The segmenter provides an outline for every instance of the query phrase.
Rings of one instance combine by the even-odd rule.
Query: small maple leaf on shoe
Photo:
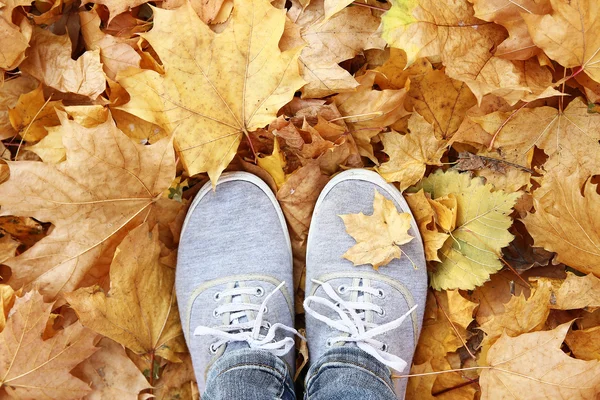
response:
[[[357,243],[346,252],[343,257],[353,262],[355,266],[367,264],[371,264],[375,270],[387,264],[392,260],[400,257],[404,253],[399,246],[410,242],[413,238],[408,232],[411,222],[411,215],[407,213],[400,213],[393,202],[375,190],[372,216],[361,213],[340,215],[344,222],[347,233],[355,239]]]

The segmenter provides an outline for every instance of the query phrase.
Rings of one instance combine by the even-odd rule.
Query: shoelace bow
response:
[[[247,342],[251,349],[259,349],[267,351],[277,356],[283,356],[289,352],[295,345],[294,339],[287,336],[279,341],[274,341],[277,331],[281,330],[289,332],[305,340],[303,336],[299,334],[297,330],[280,323],[271,324],[263,322],[263,316],[267,309],[267,304],[269,300],[279,289],[285,285],[285,282],[281,282],[272,292],[268,294],[260,306],[249,303],[232,303],[221,305],[215,310],[219,313],[230,312],[230,324],[215,327],[199,326],[194,330],[194,336],[214,336],[221,339],[211,345],[211,350],[216,350],[221,346],[231,342]],[[242,288],[234,288],[222,293],[226,295],[234,296],[243,294],[247,294],[249,289],[252,293],[256,289]],[[233,322],[236,320],[247,315],[246,311],[258,311],[256,319],[245,322]],[[267,330],[266,334],[260,334],[263,328]]]
[[[342,299],[336,292],[329,283],[311,280],[315,283],[321,285],[325,292],[335,303],[326,298],[317,296],[308,296],[305,300],[303,305],[306,313],[331,327],[348,335],[334,337],[329,339],[329,344],[344,342],[353,342],[360,348],[387,366],[401,372],[406,368],[407,362],[400,357],[386,352],[386,345],[373,338],[392,330],[398,328],[409,315],[416,309],[417,305],[413,306],[410,310],[400,317],[387,323],[380,325],[364,322],[364,313],[358,310],[377,310],[381,308],[373,303],[365,302],[349,302]],[[312,302],[320,304],[336,312],[339,316],[340,320],[334,320],[314,310],[309,306]],[[370,292],[368,287],[353,287],[350,289]]]

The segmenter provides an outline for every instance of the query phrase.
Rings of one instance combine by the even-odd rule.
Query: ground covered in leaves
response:
[[[290,0],[169,0],[148,2],[144,0],[0,0],[0,312],[0,398],[188,399],[199,398],[179,321],[173,285],[178,238],[188,202],[206,181],[216,181],[224,170],[247,170],[260,176],[273,188],[287,218],[293,244],[298,324],[301,328],[305,246],[314,201],[333,174],[349,168],[372,168],[404,192],[423,235],[431,287],[407,393],[409,399],[595,398],[600,389],[600,279],[600,196],[598,187],[600,163],[600,3],[595,0]],[[399,231],[382,235],[359,225],[384,224],[388,217],[407,224],[376,198],[376,213],[369,217],[344,216],[357,245],[345,256],[380,270],[402,251],[397,245],[412,239]],[[306,347],[299,343],[299,366],[306,363]]]

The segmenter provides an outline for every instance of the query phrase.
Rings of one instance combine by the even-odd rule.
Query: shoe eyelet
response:
[[[340,285],[338,288],[338,292],[341,294],[345,294],[346,292],[346,286],[344,285]]]
[[[218,318],[219,317],[219,313],[218,313],[217,309],[214,309],[213,312],[213,316],[214,318]]]
[[[209,350],[211,354],[216,354],[218,350],[218,347],[215,346],[215,343],[213,343],[209,346]]]
[[[385,311],[382,307],[380,312],[377,312],[378,315],[382,317],[386,315]]]
[[[220,301],[221,297],[221,292],[216,292],[213,297],[216,302]]]
[[[333,344],[331,338],[330,338],[328,339],[327,339],[326,343],[326,347],[330,348],[331,346],[332,348]]]
[[[258,297],[262,297],[264,294],[265,293],[263,288],[261,287],[257,287],[256,290],[255,296]]]
[[[385,352],[387,352],[388,348],[388,345],[384,343],[382,346],[381,350]]]
[[[263,314],[267,314],[269,311],[267,306],[265,305],[262,310],[263,310]]]
[[[377,294],[378,298],[382,299],[385,298],[385,293],[382,289],[378,289],[378,293]]]
[[[265,326],[267,330],[271,328],[271,326],[272,326],[270,322],[265,322],[264,325]]]

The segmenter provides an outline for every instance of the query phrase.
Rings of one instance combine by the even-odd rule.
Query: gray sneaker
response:
[[[200,393],[205,391],[207,370],[224,352],[244,348],[262,349],[280,357],[287,363],[293,377],[295,364],[294,345],[294,298],[287,288],[292,286],[292,257],[290,241],[284,217],[275,196],[266,184],[254,175],[242,172],[222,174],[215,191],[208,182],[199,192],[190,207],[182,229],[176,271],[176,289],[183,330],[195,370]]]
[[[427,277],[422,240],[413,217],[409,233],[415,239],[400,247],[405,254],[376,271],[370,265],[356,266],[341,256],[357,242],[346,232],[344,222],[338,215],[360,213],[372,215],[375,190],[394,202],[399,212],[411,212],[401,193],[377,174],[366,170],[354,169],[339,174],[326,185],[316,203],[308,236],[306,266],[306,298],[304,304],[306,315],[306,327],[311,363],[315,362],[329,349],[338,346],[355,346],[367,352],[397,373],[408,373],[421,328],[427,291]],[[395,379],[396,395],[403,397],[407,379]]]

